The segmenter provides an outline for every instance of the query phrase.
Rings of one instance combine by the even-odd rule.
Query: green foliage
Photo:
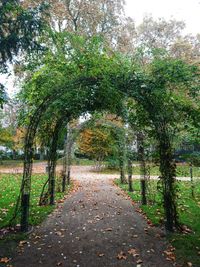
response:
[[[3,1],[0,6],[0,43],[1,71],[3,66],[4,68],[7,61],[12,61],[14,56],[18,54],[22,49],[29,52],[41,48],[40,44],[37,42],[37,38],[41,32],[44,28],[44,22],[42,21],[41,14],[44,11],[45,7],[44,5],[40,5],[34,9],[25,9],[21,7],[20,1],[16,0],[9,0],[7,1]]]
[[[39,36],[45,28],[45,24],[43,20],[41,15],[47,7],[47,6],[43,4],[34,9],[23,9],[19,0],[8,0],[4,1],[0,4],[0,74],[8,72],[8,62],[16,61],[16,57],[20,52],[25,51],[29,53],[43,49],[41,45],[38,41]],[[0,104],[1,106],[8,100],[4,85],[0,83]]]
[[[9,128],[9,127],[7,128],[0,128],[0,145],[2,145],[8,148],[12,148],[13,144],[13,136],[12,132]]]
[[[5,87],[4,85],[0,83],[0,107],[3,108],[3,103],[6,103],[8,100],[8,96],[6,92]]]
[[[48,109],[46,115],[54,113],[54,114],[61,113],[66,109],[72,118],[75,118],[86,112],[91,112],[95,110],[105,110],[109,108],[116,112],[120,112],[121,95],[117,87],[116,79],[117,73],[121,68],[117,58],[110,57],[107,53],[102,50],[102,41],[96,38],[86,40],[81,37],[68,35],[65,41],[68,48],[66,54],[61,53],[58,51],[55,55],[51,53],[47,54],[43,62],[43,66],[36,70],[24,86],[24,87],[19,96],[20,100],[26,103],[29,107],[26,113],[23,108],[22,120],[27,122],[27,117],[34,113],[35,109],[44,101],[49,101]],[[42,111],[44,115],[46,110]]]

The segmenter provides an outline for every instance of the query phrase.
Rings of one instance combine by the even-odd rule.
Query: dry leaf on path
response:
[[[98,257],[102,257],[106,255],[103,253],[98,253]]]
[[[20,248],[21,247],[27,243],[27,241],[20,241],[19,244]]]
[[[9,258],[5,257],[0,259],[0,263],[7,263],[11,260]]]
[[[135,257],[139,256],[137,249],[133,249],[133,248],[129,250],[128,253],[133,256]]]
[[[174,252],[172,251],[164,251],[165,255],[167,256],[166,259],[170,261],[175,261],[176,258]]]
[[[103,231],[112,231],[114,229],[111,228],[107,228]]]
[[[117,259],[119,260],[123,260],[122,259],[126,260],[127,258],[126,254],[122,251],[117,255]]]

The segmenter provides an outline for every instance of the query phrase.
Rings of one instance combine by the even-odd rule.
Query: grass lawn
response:
[[[172,234],[168,237],[173,246],[176,248],[176,255],[178,260],[187,266],[187,262],[191,262],[194,264],[191,266],[200,267],[200,180],[195,182],[195,199],[192,198],[191,193],[191,187],[189,182],[178,182],[179,188],[179,194],[178,207],[180,219],[181,223],[188,226],[194,232],[189,234],[184,234],[176,233]],[[162,206],[161,195],[157,191],[157,182],[152,180],[149,184],[148,195],[148,200],[152,203],[146,206],[141,206],[142,210],[146,213],[147,217],[156,225],[163,223],[163,210]],[[140,180],[133,180],[134,193],[128,192],[128,185],[121,185],[119,180],[115,180],[116,184],[122,188],[134,201],[140,201]]]
[[[19,167],[23,167],[23,160],[3,160],[1,161],[0,162],[0,168],[10,168]],[[39,160],[34,160],[33,162],[36,163],[45,162],[47,161]]]
[[[0,186],[1,190],[0,195],[0,228],[8,226],[9,222],[12,217],[15,207],[16,200],[19,194],[20,187],[21,181],[21,175],[5,174],[0,176]],[[50,213],[51,213],[55,206],[39,206],[38,204],[41,191],[43,185],[47,179],[47,175],[36,174],[32,176],[32,191],[31,196],[30,219],[30,225],[36,225],[42,222],[46,217]],[[60,199],[65,195],[62,193],[56,193],[56,200]],[[19,215],[16,222],[19,223]],[[70,187],[66,188],[69,192]]]
[[[21,160],[3,160],[1,161],[0,162],[0,168],[7,168],[12,167],[10,168],[15,167],[22,167],[23,165],[23,161]]]
[[[190,169],[188,165],[184,164],[185,165],[177,165],[177,177],[189,177],[190,175]],[[150,165],[150,175],[155,176],[160,175],[159,168],[159,167],[154,165]],[[115,169],[110,169],[106,168],[101,171],[102,173],[113,174],[117,173],[120,171]],[[196,177],[200,177],[200,167],[193,167],[193,176]],[[134,166],[133,169],[133,175],[139,175],[140,173],[140,167],[138,166]]]
[[[4,161],[0,161],[0,169],[9,168],[19,167],[23,167],[23,161],[21,160],[2,160]],[[95,162],[93,160],[85,159],[73,159],[72,161],[72,165],[87,166],[91,166],[95,165]],[[47,161],[38,160],[34,160],[33,163],[43,163],[41,162],[47,163]],[[57,162],[58,165],[62,165],[63,164],[63,160],[61,157]]]
[[[0,196],[0,228],[6,228],[9,224],[10,219],[12,218],[15,207],[16,200],[18,196],[20,188],[21,180],[21,175],[6,174],[4,175],[0,175],[0,189],[1,187]],[[41,191],[42,187],[44,183],[47,179],[47,175],[42,175],[38,174],[32,176],[32,191],[31,198],[30,217],[29,221],[30,225],[37,225],[41,223],[53,210],[56,206],[39,206],[38,204]],[[12,257],[16,250],[19,241],[23,240],[27,238],[27,233],[21,233],[9,232],[8,234],[0,236],[0,257]],[[56,192],[56,199],[57,201],[63,198],[64,194]],[[19,215],[14,224],[18,224],[20,220]],[[67,187],[66,194],[67,194],[73,185]],[[57,183],[57,189],[61,186]]]

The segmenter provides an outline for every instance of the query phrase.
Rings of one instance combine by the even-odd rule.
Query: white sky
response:
[[[136,25],[142,22],[142,20],[145,14],[151,14],[155,18],[163,17],[167,19],[173,18],[177,20],[181,20],[185,21],[186,25],[186,32],[194,34],[200,33],[200,0],[126,0],[126,5],[125,10],[127,15],[131,17],[135,20]]]

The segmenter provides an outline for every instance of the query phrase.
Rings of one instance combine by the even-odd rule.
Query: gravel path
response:
[[[57,266],[70,267],[130,267],[166,267],[173,266],[171,262],[167,261],[163,255],[167,247],[164,236],[161,230],[157,228],[149,226],[145,221],[141,214],[137,212],[131,201],[124,194],[121,190],[114,185],[110,175],[98,175],[89,173],[87,167],[73,168],[73,177],[78,180],[80,185],[78,190],[70,195],[41,226],[34,230],[27,243],[23,244],[19,247],[19,252],[11,263],[15,267],[34,267],[38,266],[49,267]]]
[[[78,175],[79,179],[84,179],[95,175],[95,178],[102,179],[102,174],[105,179],[105,176],[112,179],[114,176],[116,179],[116,174],[104,174],[96,172],[92,172],[92,166],[72,166],[72,174]],[[4,174],[9,173],[18,174],[23,173],[23,167],[8,167],[10,168],[3,167],[3,169],[0,165],[0,174]],[[44,162],[40,162],[38,163],[34,163],[33,166],[33,170],[32,172],[36,174],[39,173],[45,173],[47,164]],[[188,181],[190,181],[190,177],[177,177],[177,180]],[[62,169],[62,165],[58,165],[56,169],[57,172],[60,172]],[[133,175],[133,179],[139,179],[140,177],[140,175]],[[151,179],[158,179],[158,175],[156,176],[150,176]],[[194,179],[199,179],[199,177],[194,177]]]

